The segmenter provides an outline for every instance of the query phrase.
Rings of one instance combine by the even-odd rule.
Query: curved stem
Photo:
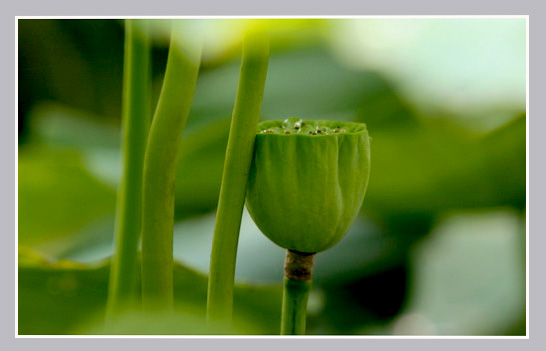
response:
[[[281,318],[281,335],[304,335],[306,328],[306,318],[308,297],[312,286],[312,271],[314,264],[315,254],[310,254],[287,250],[285,265],[285,272],[283,290],[282,315]]]
[[[151,104],[150,79],[150,55],[147,25],[143,20],[130,20],[125,21],[125,47],[123,81],[122,121],[123,131],[123,174],[117,201],[115,240],[115,253],[112,258],[107,304],[107,320],[115,314],[136,300],[136,278],[138,271],[137,255],[141,226],[142,186],[144,156],[151,117],[150,108]]]
[[[173,28],[166,71],[162,89],[150,132],[145,158],[144,169],[142,241],[142,295],[144,309],[173,310],[173,230],[175,171],[181,137],[186,124],[197,80],[199,65],[199,54],[187,51],[188,47],[182,47],[177,28]]]
[[[237,249],[242,214],[246,191],[246,186],[265,84],[269,53],[269,42],[264,33],[245,34],[243,45],[243,53],[238,91],[232,118],[217,212],[211,256],[207,306],[207,320],[224,321],[230,321],[232,316],[233,302],[233,290]]]

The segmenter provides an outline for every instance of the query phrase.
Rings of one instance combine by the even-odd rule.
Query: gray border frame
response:
[[[545,267],[545,255],[538,250],[546,246],[544,224],[539,222],[540,214],[546,211],[542,198],[546,196],[544,183],[536,181],[529,185],[529,299],[529,340],[493,339],[484,340],[466,339],[462,340],[442,339],[291,339],[140,339],[16,339],[14,327],[15,305],[14,287],[11,283],[15,278],[15,204],[10,195],[17,196],[15,184],[16,159],[15,120],[7,116],[15,116],[15,91],[12,79],[16,78],[14,50],[5,50],[2,54],[2,94],[3,106],[10,106],[2,123],[0,142],[2,161],[15,167],[7,167],[2,173],[1,192],[3,196],[1,212],[8,244],[2,247],[1,264],[2,276],[9,282],[2,290],[2,333],[1,346],[7,350],[35,350],[39,348],[49,350],[95,350],[99,348],[129,348],[133,350],[146,350],[153,347],[201,349],[220,348],[256,349],[267,350],[288,347],[310,347],[329,350],[338,346],[353,347],[400,349],[409,347],[421,350],[458,350],[462,348],[473,348],[494,347],[499,350],[518,348],[536,350],[546,348],[542,331],[545,308],[544,300],[538,297],[546,296],[543,275],[539,267]],[[539,103],[543,97],[542,82],[546,81],[544,65],[538,63],[546,61],[541,33],[546,33],[545,25],[541,18],[544,13],[538,1],[474,1],[441,2],[429,0],[368,2],[339,0],[334,2],[322,3],[311,1],[278,0],[266,3],[246,0],[181,2],[172,0],[148,3],[124,0],[115,3],[110,0],[98,0],[82,3],[65,0],[51,0],[46,2],[30,1],[11,2],[2,5],[2,42],[14,48],[16,23],[13,16],[113,16],[148,15],[152,16],[171,15],[231,15],[235,16],[280,15],[308,16],[317,15],[529,15],[529,123],[529,181],[546,178],[546,168],[541,150],[546,149],[545,141],[539,135],[546,127],[544,104]]]

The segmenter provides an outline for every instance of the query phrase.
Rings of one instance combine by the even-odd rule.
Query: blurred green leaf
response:
[[[525,227],[523,218],[510,211],[496,211],[481,213],[460,213],[447,217],[439,226],[432,237],[421,244],[412,252],[413,270],[413,283],[410,289],[408,305],[404,312],[391,326],[391,332],[397,334],[454,335],[504,335],[525,319]],[[525,328],[516,333],[525,335]]]
[[[19,150],[18,163],[18,241],[20,245],[32,246],[50,254],[60,253],[68,247],[90,235],[96,234],[96,227],[103,227],[103,223],[108,223],[114,211],[115,201],[115,194],[112,189],[98,181],[85,170],[81,157],[77,152],[69,150],[50,150],[39,148],[27,147]]]
[[[103,264],[92,266],[63,261],[54,263],[27,249],[20,247],[19,252],[18,285],[18,331],[19,335],[68,334],[80,323],[98,313],[102,313],[106,300],[106,282],[108,281],[109,267]]]
[[[71,107],[68,105],[50,101],[45,101],[35,105],[30,114],[32,132],[30,136],[32,142],[51,147],[60,148],[73,148],[81,150],[92,149],[97,149],[102,150],[114,148],[119,149],[121,145],[121,131],[118,125],[101,120],[100,116],[95,115],[91,112]]]
[[[456,212],[444,217],[431,235],[414,246],[400,264],[371,275],[349,281],[322,286],[327,297],[323,312],[309,320],[315,333],[326,334],[409,335],[525,335],[525,218],[513,210],[503,209],[494,211]]]
[[[341,59],[355,67],[372,67],[382,74],[395,80],[400,93],[422,111],[442,110],[454,115],[451,121],[465,125],[466,129],[487,130],[500,126],[526,107],[526,20],[522,18],[452,18],[447,20],[438,18],[390,18],[370,19],[330,19],[334,35],[330,35],[332,47]]]
[[[110,322],[108,327],[105,327],[104,318],[98,318],[75,330],[75,334],[92,335],[102,335],[106,334],[111,335],[227,335],[246,334],[253,328],[246,326],[242,328],[240,325],[212,324],[207,323],[205,317],[191,308],[168,313],[154,312],[145,312],[137,310],[132,310],[126,311],[115,317]]]
[[[340,64],[333,55],[323,48],[309,48],[280,53],[271,56],[261,113],[264,119],[282,119],[292,116],[311,119],[328,119],[353,120],[358,114],[370,126],[387,123],[411,122],[413,116],[405,103],[398,96],[390,83],[381,76],[371,71],[356,71]],[[239,60],[212,70],[203,72],[200,76],[188,125],[207,123],[211,120],[224,118],[231,115],[238,82],[240,63]]]
[[[103,318],[106,299],[109,270],[109,263],[105,261],[86,265],[68,261],[53,262],[22,246],[19,251],[18,288],[18,332],[22,335],[33,334],[37,335],[48,334],[73,334],[85,330],[98,332],[96,322]],[[234,313],[235,317],[245,329],[245,333],[264,334],[275,334],[279,332],[280,319],[281,285],[263,286],[237,285],[235,289]],[[175,310],[186,315],[181,321],[202,321],[205,314],[207,283],[207,277],[176,262],[174,269]],[[158,333],[158,326],[151,326],[147,331],[141,323],[130,324],[126,319],[119,328],[113,331],[132,333]],[[198,333],[207,331],[194,324],[186,333]],[[182,331],[176,328],[165,329],[169,332]]]
[[[483,138],[460,135],[445,127],[432,125],[408,128],[378,129],[369,133],[373,136],[372,149],[372,171],[369,188],[364,204],[364,212],[392,215],[407,213],[434,213],[451,209],[472,208],[484,208],[492,206],[507,205],[522,209],[525,202],[525,115],[520,115],[516,120]]]

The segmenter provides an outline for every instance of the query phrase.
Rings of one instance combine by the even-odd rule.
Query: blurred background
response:
[[[525,335],[526,280],[526,19],[513,18],[391,19],[295,19],[255,21],[251,24],[271,27],[271,54],[261,119],[283,119],[290,116],[365,122],[372,137],[372,172],[361,214],[345,238],[337,246],[317,256],[315,287],[309,301],[308,333],[332,335]],[[18,20],[18,241],[19,245],[18,334],[54,334],[93,333],[104,311],[109,268],[108,259],[112,253],[116,190],[121,178],[120,125],[124,24],[123,20]],[[172,333],[201,333],[193,327],[205,312],[207,277],[215,215],[231,115],[238,82],[242,33],[248,20],[185,20],[187,36],[203,35],[205,44],[198,85],[181,148],[177,174],[174,242],[176,303],[183,320]],[[243,326],[237,333],[275,334],[279,331],[283,251],[261,234],[245,211],[242,222],[236,276],[235,316]],[[153,97],[157,101],[168,54],[169,20],[152,20]],[[128,323],[119,333],[141,333],[136,326]]]

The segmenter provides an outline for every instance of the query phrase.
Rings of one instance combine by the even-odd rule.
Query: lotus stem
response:
[[[141,227],[143,167],[146,144],[151,119],[150,64],[150,54],[147,23],[143,20],[127,19],[125,23],[125,46],[123,80],[122,111],[123,145],[123,173],[117,201],[115,239],[115,252],[112,258],[107,304],[107,320],[137,300],[137,288],[138,260],[137,253]]]
[[[264,33],[246,33],[243,42],[243,53],[238,90],[231,124],[215,226],[211,256],[207,306],[207,320],[231,322],[233,307],[233,293],[236,258],[240,226],[245,198],[247,182],[263,95],[268,65],[269,49],[269,42]]]
[[[306,324],[307,304],[309,295],[312,285],[312,272],[315,261],[315,254],[303,253],[291,250],[287,250],[285,264],[283,291],[282,311],[281,322],[281,335],[304,335],[306,330]]]
[[[175,172],[180,146],[180,141],[185,127],[196,85],[199,67],[200,54],[192,52],[193,48],[184,46],[178,29],[173,26],[166,71],[161,93],[152,124],[145,157],[144,170],[143,205],[142,240],[142,289],[143,307],[147,310],[173,310],[173,237]]]

